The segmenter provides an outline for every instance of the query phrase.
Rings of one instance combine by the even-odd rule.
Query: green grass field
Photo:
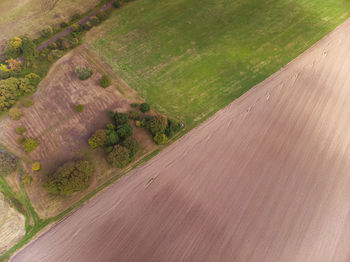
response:
[[[192,127],[202,121],[269,76],[301,53],[332,30],[350,15],[350,0],[271,0],[267,1],[255,0],[165,0],[137,0],[120,9],[105,23],[87,37],[88,45],[103,57],[125,81],[158,110],[172,116],[185,120],[188,126]]]

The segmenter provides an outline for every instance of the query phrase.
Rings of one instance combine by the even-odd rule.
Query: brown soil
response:
[[[133,171],[17,254],[11,261],[193,261],[306,262],[345,262],[350,261],[350,54],[350,19],[298,58],[221,111],[203,124],[162,152],[145,165]]]

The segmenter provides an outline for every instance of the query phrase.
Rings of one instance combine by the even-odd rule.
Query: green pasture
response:
[[[90,33],[86,39],[90,48],[97,52],[125,81],[158,110],[173,117],[185,120],[188,126],[192,127],[205,119],[275,72],[284,65],[300,54],[346,19],[350,13],[350,0],[344,0],[215,0],[139,0],[130,3],[113,14],[110,19]]]

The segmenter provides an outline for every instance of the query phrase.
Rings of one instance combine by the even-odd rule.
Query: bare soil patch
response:
[[[316,262],[325,261],[348,262],[350,257],[350,54],[350,19],[302,55],[182,138],[143,166],[133,171],[17,254],[11,261],[203,261]]]

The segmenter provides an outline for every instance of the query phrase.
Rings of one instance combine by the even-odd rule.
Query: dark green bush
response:
[[[168,124],[167,118],[161,115],[157,115],[149,118],[146,124],[147,129],[154,135],[155,135],[158,133],[163,134],[165,131]]]
[[[107,162],[114,167],[121,168],[122,168],[128,165],[131,161],[130,157],[130,153],[129,149],[119,145],[115,145],[113,149],[108,155],[107,158]]]
[[[69,24],[65,22],[62,22],[60,25],[61,28],[63,29],[67,27],[68,27]]]
[[[167,141],[168,140],[166,135],[165,134],[161,134],[159,133],[155,135],[153,139],[156,144],[161,145],[165,144]]]
[[[122,125],[128,123],[128,113],[121,113],[115,112],[112,119],[113,119],[116,126]]]
[[[101,11],[96,14],[96,15],[100,21],[103,21],[107,19],[107,14],[103,11]]]
[[[39,145],[39,144],[36,140],[31,138],[27,138],[27,140],[26,138],[22,145],[24,151],[27,152],[31,152],[35,150]]]
[[[149,112],[150,111],[150,107],[149,104],[145,103],[142,103],[140,106],[140,111],[144,113]]]
[[[86,80],[91,77],[93,73],[93,69],[89,67],[77,66],[75,70],[75,71],[77,75],[80,80]]]
[[[117,134],[120,139],[124,139],[128,137],[132,136],[133,132],[132,126],[128,123],[120,125],[117,126]]]
[[[132,160],[138,151],[139,151],[140,147],[139,143],[138,142],[135,138],[132,137],[128,137],[123,141],[121,145],[128,149],[129,149],[130,153],[130,157]]]
[[[15,157],[4,151],[0,151],[0,176],[5,176],[10,174],[16,170],[17,166],[16,160]]]
[[[118,135],[116,131],[116,127],[112,124],[108,124],[106,128],[106,145],[109,146],[113,146],[117,144],[120,140]]]
[[[95,149],[99,147],[103,147],[106,144],[107,138],[106,130],[104,129],[99,129],[92,135],[88,141],[90,148]]]
[[[81,15],[77,13],[75,14],[71,17],[71,23],[79,21],[81,19]]]
[[[110,86],[111,84],[111,80],[107,75],[103,75],[100,81],[100,83],[101,87],[106,88]]]
[[[44,184],[44,188],[46,189],[48,193],[58,195],[65,196],[69,196],[76,192],[81,191],[88,188],[90,184],[91,179],[93,175],[94,171],[93,165],[88,161],[79,160],[81,161],[73,161],[65,164],[56,170],[57,171],[50,175],[48,177]]]
[[[89,22],[90,22],[92,26],[95,26],[99,24],[100,22],[99,18],[97,16],[93,16],[89,18]]]
[[[173,137],[181,128],[180,125],[180,123],[175,120],[171,119],[168,119],[168,123],[167,127],[165,131],[166,136],[169,138]]]
[[[113,3],[113,7],[118,8],[122,7],[121,6],[121,1],[119,0],[114,0]]]

